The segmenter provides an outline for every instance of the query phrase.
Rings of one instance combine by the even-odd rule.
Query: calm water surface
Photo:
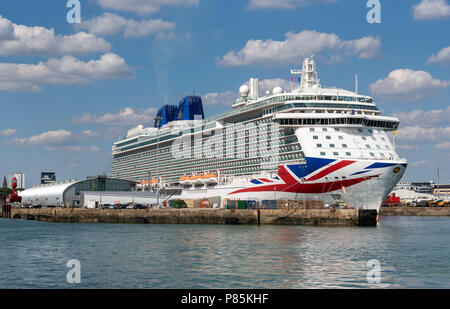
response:
[[[399,288],[450,288],[450,217],[385,217],[380,219],[378,227],[367,228],[351,227],[338,228],[291,226],[232,226],[210,225],[123,225],[101,224],[64,224],[0,219],[0,288],[236,288],[359,288],[376,287]],[[66,264],[69,259],[78,259],[81,263],[81,284],[71,286],[66,280],[67,269]],[[381,285],[368,284],[366,277],[369,269],[366,262],[371,259],[378,259],[381,264]]]

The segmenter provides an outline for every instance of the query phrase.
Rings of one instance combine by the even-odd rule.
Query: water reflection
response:
[[[77,288],[312,288],[449,287],[450,270],[449,227],[447,218],[381,218],[378,228],[344,228],[288,226],[232,226],[210,225],[119,225],[97,224],[56,224],[37,222],[0,220],[0,231],[2,247],[0,254],[0,288],[21,288],[25,287],[44,288],[72,288],[65,280],[67,270],[64,264],[70,259],[75,258],[81,260],[82,282]],[[366,277],[369,269],[366,262],[371,259],[380,260],[382,271],[382,285],[369,284]]]

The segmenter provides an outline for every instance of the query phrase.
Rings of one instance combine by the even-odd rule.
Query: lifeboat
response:
[[[192,179],[191,181],[191,177],[184,176],[179,179],[180,180],[180,184],[184,186],[189,186],[193,184]]]
[[[210,185],[212,184],[216,184],[218,183],[218,179],[216,174],[207,174],[202,177],[204,182],[205,183]]]
[[[194,185],[202,185],[204,184],[202,176],[197,176],[199,175],[191,177],[193,181]]]

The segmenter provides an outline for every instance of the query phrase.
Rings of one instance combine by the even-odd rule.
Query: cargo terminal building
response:
[[[130,199],[131,191],[135,191],[136,183],[137,182],[128,180],[114,178],[110,178],[106,176],[93,176],[81,181],[73,180],[49,184],[40,185],[23,191],[18,194],[22,197],[22,204],[35,206],[39,205],[45,207],[60,207],[64,206],[81,207],[85,207],[84,194],[86,192],[108,192],[110,197],[112,192],[121,192],[120,196],[125,196]]]

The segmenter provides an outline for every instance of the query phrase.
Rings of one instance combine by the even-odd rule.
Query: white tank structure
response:
[[[275,96],[276,95],[283,93],[283,89],[282,88],[278,86],[279,87],[275,87],[272,92]]]
[[[250,90],[249,86],[245,85],[242,85],[239,89],[239,93],[242,98],[247,98],[250,92]]]
[[[45,206],[53,206],[60,207],[66,205],[64,199],[70,201],[75,199],[75,194],[74,185],[77,181],[69,181],[71,182],[53,184],[47,185],[43,185],[31,188],[23,191],[18,194],[22,197],[22,205]]]
[[[111,178],[103,176],[94,176],[87,179],[78,181],[76,180],[70,180],[53,184],[41,185],[22,191],[18,195],[22,197],[22,205],[42,206],[45,207],[50,206],[54,207],[71,206],[80,207],[81,193],[85,191],[93,191],[104,192],[109,191],[116,192],[114,191],[128,192],[135,188],[136,182],[128,180]]]

